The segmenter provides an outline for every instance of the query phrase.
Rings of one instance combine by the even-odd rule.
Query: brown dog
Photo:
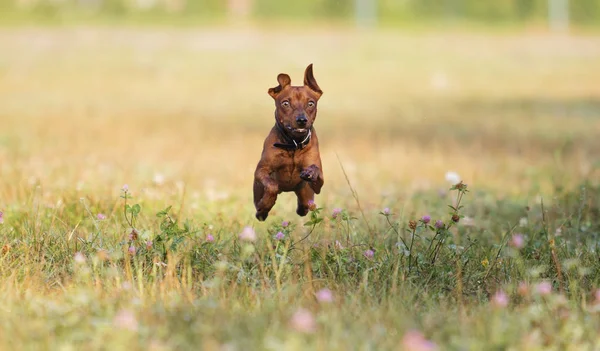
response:
[[[256,218],[261,221],[265,220],[276,201],[278,193],[294,191],[298,200],[297,214],[304,217],[309,211],[309,201],[314,200],[314,193],[319,194],[324,183],[317,136],[313,126],[317,112],[317,103],[323,92],[318,85],[313,75],[312,64],[305,69],[304,86],[291,86],[291,78],[286,74],[279,74],[277,78],[279,85],[268,90],[268,94],[275,100],[275,123],[264,143],[262,155],[256,169],[253,188],[256,211]]]

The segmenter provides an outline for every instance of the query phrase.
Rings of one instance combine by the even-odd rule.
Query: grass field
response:
[[[600,38],[596,36],[552,36],[544,33],[494,34],[447,32],[356,31],[334,27],[294,29],[266,28],[145,29],[92,27],[50,28],[1,28],[0,33],[0,245],[0,350],[180,350],[184,349],[229,350],[600,350],[600,177]],[[325,178],[324,192],[315,199],[319,209],[302,219],[295,215],[295,196],[283,193],[265,224],[255,221],[251,187],[263,140],[273,123],[273,103],[267,92],[280,72],[288,72],[297,85],[307,64],[313,63],[316,78],[323,91],[317,121]],[[452,190],[446,172],[457,172],[469,188]],[[452,210],[460,193],[462,207]]]

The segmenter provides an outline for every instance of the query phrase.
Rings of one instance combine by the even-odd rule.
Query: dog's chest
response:
[[[282,153],[278,160],[279,161],[277,167],[275,167],[270,175],[272,179],[276,180],[284,191],[289,191],[296,187],[301,181],[300,174],[302,170],[302,164],[301,159],[294,151],[289,153]]]

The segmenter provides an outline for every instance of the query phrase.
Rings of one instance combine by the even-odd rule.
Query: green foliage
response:
[[[181,228],[175,219],[173,219],[169,214],[171,207],[171,205],[165,209],[157,213],[157,215],[161,220],[159,227],[160,231],[156,236],[154,240],[155,244],[161,245],[160,250],[163,257],[166,258],[167,252],[170,251],[176,252],[181,244],[183,243],[187,236],[191,235],[191,228],[189,223],[185,222]]]

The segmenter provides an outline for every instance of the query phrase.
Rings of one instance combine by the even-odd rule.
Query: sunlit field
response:
[[[596,350],[600,348],[600,181],[600,37],[529,32],[517,34],[377,31],[331,27],[288,28],[99,28],[7,28],[0,30],[0,348],[4,350],[309,350]],[[276,74],[286,72],[300,86],[304,69],[310,62],[323,93],[315,126],[319,137],[325,184],[308,217],[297,217],[295,195],[282,193],[266,222],[257,222],[252,198],[253,173],[266,136],[274,122],[274,104],[266,89],[277,85]]]

